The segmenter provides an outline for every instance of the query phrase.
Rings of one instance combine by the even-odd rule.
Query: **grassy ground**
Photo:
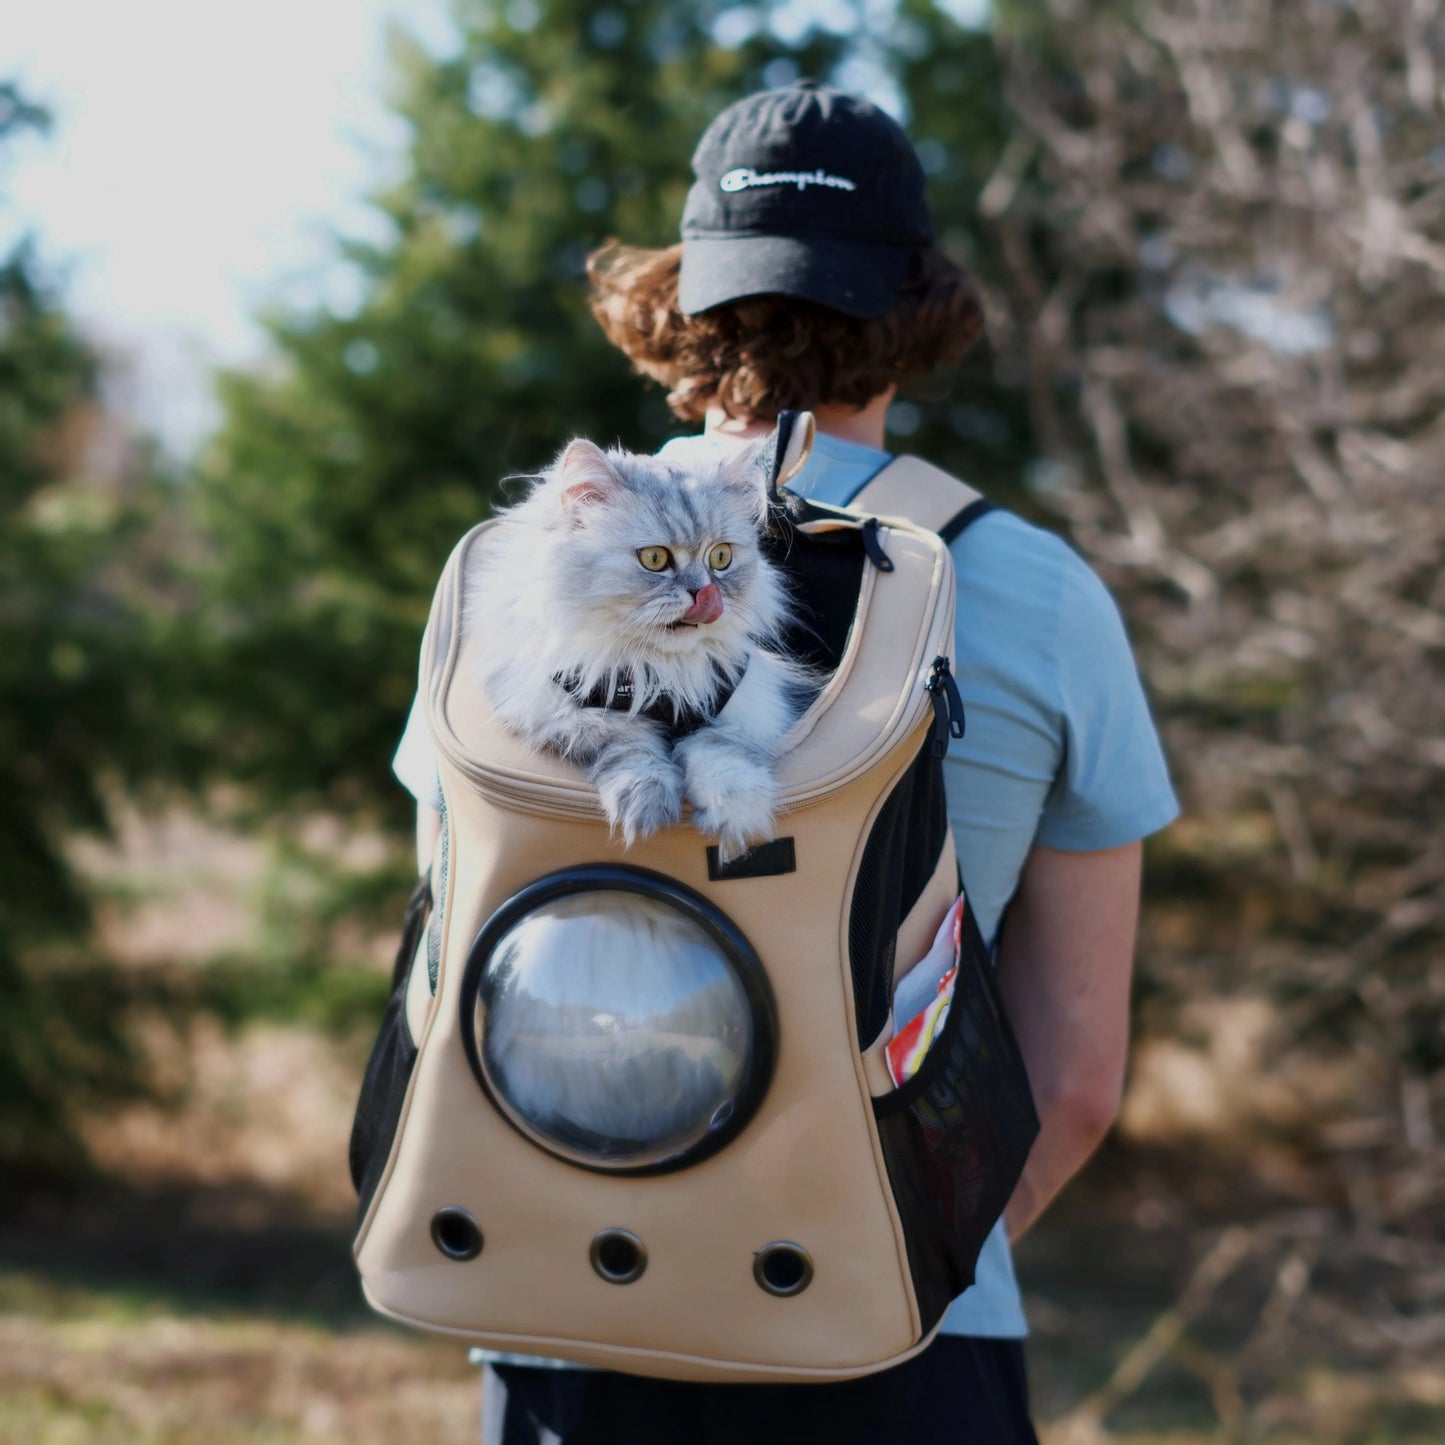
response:
[[[190,1049],[191,1080],[180,1102],[135,1108],[91,1125],[105,1173],[62,1194],[34,1195],[0,1223],[0,1442],[98,1442],[210,1445],[214,1442],[344,1441],[349,1445],[474,1439],[478,1400],[476,1375],[455,1343],[402,1333],[371,1316],[360,1298],[349,1254],[350,1201],[345,1165],[346,1117],[354,1084],[356,1041],[340,1043],[307,1029],[251,1024],[228,1036],[202,1022]]]
[[[373,1327],[292,1319],[214,1304],[187,1310],[140,1290],[58,1285],[45,1275],[5,1273],[0,1288],[0,1439],[41,1445],[210,1442],[344,1441],[359,1445],[406,1440],[464,1441],[475,1434],[476,1380],[456,1352]]]
[[[0,1441],[26,1445],[126,1442],[219,1445],[229,1442],[462,1442],[476,1438],[477,1376],[455,1343],[402,1333],[372,1318],[359,1297],[348,1249],[353,1203],[344,1160],[351,1108],[385,979],[386,940],[355,939],[345,972],[285,955],[287,901],[255,856],[184,821],[128,839],[122,852],[91,860],[110,893],[105,938],[135,986],[131,1023],[151,1059],[157,1099],[88,1118],[84,1127],[98,1173],[63,1192],[9,1199],[0,1219]],[[1170,1142],[1156,1099],[1135,1098],[1126,1118],[1155,1118],[1151,1135],[1105,1151],[1067,1201],[1020,1250],[1019,1266],[1034,1330],[1029,1358],[1044,1445],[1218,1445],[1437,1445],[1445,1436],[1445,1254],[1434,1241],[1366,1229],[1297,1158],[1263,1141],[1219,1149]]]

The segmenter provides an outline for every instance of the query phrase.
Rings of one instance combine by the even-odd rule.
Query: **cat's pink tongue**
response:
[[[723,615],[724,608],[721,592],[715,583],[708,583],[695,596],[693,605],[679,620],[684,623],[707,624],[714,622]]]

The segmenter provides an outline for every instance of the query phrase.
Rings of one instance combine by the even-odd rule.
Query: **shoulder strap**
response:
[[[976,520],[997,507],[973,488],[945,471],[918,457],[902,454],[886,464],[849,503],[849,510],[879,515],[904,517],[939,534],[945,542],[951,542]]]

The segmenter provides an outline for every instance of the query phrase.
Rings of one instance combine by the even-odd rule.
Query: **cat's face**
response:
[[[776,624],[777,584],[759,549],[759,531],[765,512],[761,463],[756,451],[741,452],[721,459],[711,470],[685,469],[655,458],[614,451],[606,454],[587,441],[572,442],[555,468],[538,501],[555,508],[545,583],[563,614],[556,619],[601,642],[664,658],[697,650],[728,651]]]

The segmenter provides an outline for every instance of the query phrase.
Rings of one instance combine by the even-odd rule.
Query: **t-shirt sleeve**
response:
[[[442,802],[437,776],[435,754],[418,698],[414,700],[403,735],[392,764],[394,774],[420,804],[439,810]]]
[[[1106,588],[1083,562],[1068,570],[1062,594],[1056,657],[1063,751],[1062,761],[1047,797],[1036,838],[1040,844],[1066,851],[1091,851],[1120,846],[1158,831],[1178,816],[1179,808],[1119,611]]]

